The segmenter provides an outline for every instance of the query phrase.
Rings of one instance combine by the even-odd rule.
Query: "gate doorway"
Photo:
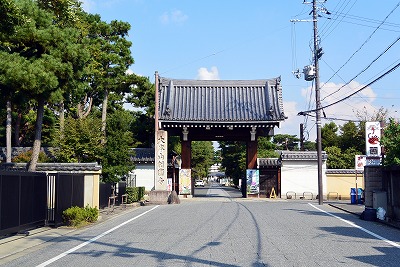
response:
[[[281,195],[281,160],[276,158],[260,158],[258,161],[260,172],[260,195],[264,197],[270,198],[271,196],[275,196],[280,199]]]
[[[280,184],[278,180],[278,177],[280,177],[278,169],[273,169],[271,170],[264,170],[260,172],[260,197],[266,197],[268,198],[274,195],[272,194],[274,193],[278,199],[281,195]]]
[[[273,136],[275,127],[286,119],[283,109],[282,89],[280,77],[262,80],[190,80],[172,79],[160,77],[156,71],[155,78],[155,186],[155,191],[167,191],[168,185],[168,136],[179,136],[181,143],[181,156],[182,160],[180,172],[184,172],[185,176],[180,177],[180,183],[187,179],[191,185],[190,192],[194,192],[194,182],[191,165],[192,141],[240,141],[246,143],[246,169],[257,169],[257,137],[262,136]],[[241,190],[243,198],[247,196],[245,172],[242,177]]]

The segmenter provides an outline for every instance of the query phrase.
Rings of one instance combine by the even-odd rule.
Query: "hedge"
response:
[[[145,187],[126,187],[127,201],[128,204],[135,202],[138,202],[143,199],[145,192]]]

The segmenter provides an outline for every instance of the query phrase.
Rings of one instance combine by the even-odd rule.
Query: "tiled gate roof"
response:
[[[171,79],[160,77],[159,80],[160,95],[159,102],[159,121],[164,122],[183,122],[216,123],[252,123],[257,122],[278,124],[286,118],[283,109],[282,90],[280,82],[280,78],[261,80],[187,80]]]

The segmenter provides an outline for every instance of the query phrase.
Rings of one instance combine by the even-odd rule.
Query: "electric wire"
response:
[[[323,29],[321,33],[321,38],[322,36],[324,37],[323,39],[327,38],[338,26],[341,22],[342,22],[343,18],[340,20],[335,24],[333,23],[337,21],[336,20],[332,20],[330,17],[329,20],[333,22],[329,24],[329,27]],[[356,0],[347,11],[346,14],[347,15],[356,3],[358,1]],[[345,6],[344,6],[342,10],[343,10],[348,6],[349,2],[347,2]],[[330,31],[330,29],[332,27],[334,28],[332,29]],[[329,29],[329,33],[326,33]],[[331,14],[333,13],[331,12],[330,12]]]
[[[346,65],[347,65],[350,60],[363,48],[365,44],[369,42],[369,41],[372,37],[378,30],[392,13],[397,9],[400,4],[400,1],[391,11],[385,18],[375,29],[363,43],[349,58],[333,75],[329,78],[327,82],[328,82]],[[323,87],[319,88],[322,89],[322,88]]]
[[[348,106],[354,109],[352,110],[355,111],[353,110],[361,111],[358,108],[348,103],[344,103]],[[368,104],[370,103],[365,99],[365,97],[361,95],[360,95],[359,96],[360,100],[361,99]],[[321,59],[332,71],[334,71],[333,69],[325,60]],[[336,75],[345,83],[346,82],[340,75]],[[325,97],[320,101],[323,101],[326,97],[327,99],[327,96]],[[340,99],[338,98],[334,97],[336,98],[334,99]]]
[[[354,122],[363,122],[363,120],[362,120],[346,119],[334,117],[321,117],[321,119],[332,121],[339,121]],[[309,117],[316,117],[316,116],[312,114],[308,114]]]
[[[296,70],[297,68],[297,59],[296,42],[296,34],[295,23],[292,24],[291,33],[291,40],[292,58],[292,70]]]
[[[375,28],[375,26],[368,25],[359,23],[352,22],[344,20],[342,21],[345,23],[346,23],[359,26],[371,28]],[[399,30],[392,29],[381,27],[380,30],[394,32],[400,32],[400,28]]]
[[[334,14],[339,17],[344,17],[347,19],[361,21],[366,22],[372,24],[378,24],[382,23],[382,21],[374,19],[367,18],[355,15],[339,13],[340,12],[332,12],[330,13]],[[383,25],[386,26],[390,27],[399,28],[400,26],[400,24],[391,22],[384,22]]]
[[[362,70],[356,75],[343,85],[335,91],[331,93],[324,97],[321,101],[325,100],[328,97],[338,92],[343,88],[348,85],[351,81],[355,80],[357,77],[363,73],[368,69],[381,57],[389,50],[400,40],[400,36],[399,36],[382,52],[369,64]]]
[[[321,110],[326,108],[337,104],[347,99],[348,99],[354,95],[368,87],[376,82],[380,80],[387,75],[394,71],[399,67],[400,67],[400,62],[393,67],[366,85],[356,91],[345,97],[341,99],[327,105],[311,110],[299,112],[298,115],[304,115],[311,112],[316,112],[317,110]]]

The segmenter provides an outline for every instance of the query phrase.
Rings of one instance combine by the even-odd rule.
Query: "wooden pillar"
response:
[[[247,142],[247,169],[257,169],[257,141],[255,140],[256,141],[251,141]]]
[[[246,154],[246,168],[249,169],[257,169],[257,139],[254,140],[256,141],[248,141],[246,144],[247,149]],[[242,180],[242,187],[241,189],[242,193],[242,197],[246,198],[247,196],[247,179],[246,174]]]
[[[184,169],[190,169],[191,167],[191,141],[182,141],[181,144],[181,149],[182,153],[181,157],[182,159],[181,168]]]

